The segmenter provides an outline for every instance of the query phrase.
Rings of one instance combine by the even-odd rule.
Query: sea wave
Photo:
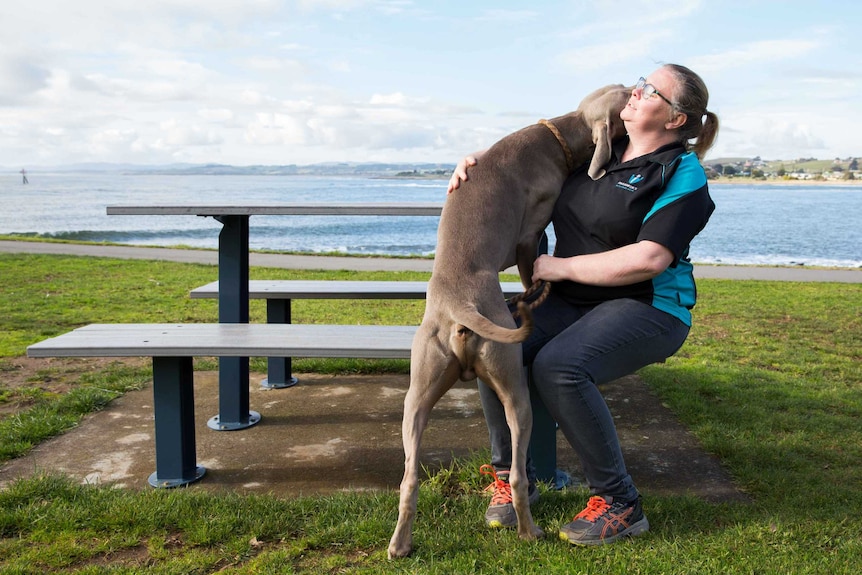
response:
[[[0,212],[0,233],[61,240],[105,242],[133,245],[217,248],[221,225],[212,218],[181,216],[107,216],[105,206],[113,204],[154,205],[172,203],[268,204],[295,201],[337,202],[444,201],[446,182],[435,180],[389,180],[341,177],[249,177],[187,176],[180,178],[149,176],[125,176],[120,178],[96,174],[42,174],[27,186],[0,182],[0,194],[7,209]],[[693,262],[742,265],[819,266],[859,269],[862,265],[862,233],[853,216],[862,211],[862,188],[739,186],[726,185],[710,190],[717,208],[706,228],[692,242],[691,255]],[[438,217],[253,216],[250,221],[250,249],[315,253],[335,252],[366,255],[425,256],[435,253]],[[555,240],[551,229],[551,250]]]
[[[805,258],[776,255],[749,255],[744,257],[732,256],[707,256],[694,259],[694,264],[727,265],[786,266],[841,268],[855,268],[862,269],[862,260],[855,260],[824,258]]]

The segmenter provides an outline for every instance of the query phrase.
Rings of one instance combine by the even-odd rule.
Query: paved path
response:
[[[0,241],[0,252],[57,254],[136,259],[164,260],[188,263],[199,263],[217,265],[218,255],[216,250],[179,249],[127,246],[117,246],[19,241]],[[256,253],[250,253],[250,266],[295,269],[303,269],[377,271],[431,271],[433,261],[429,259],[320,256]],[[753,280],[839,282],[844,283],[862,283],[862,269],[817,269],[793,267],[727,266],[695,265],[695,275],[699,278]]]

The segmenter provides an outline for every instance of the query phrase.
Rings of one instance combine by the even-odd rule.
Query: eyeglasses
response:
[[[640,76],[634,88],[641,90],[642,98],[645,99],[650,99],[654,95],[658,96],[673,107],[676,105],[663,95],[651,84],[646,83],[646,79]]]

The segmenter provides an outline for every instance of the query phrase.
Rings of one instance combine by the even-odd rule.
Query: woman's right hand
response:
[[[468,180],[467,171],[468,167],[475,166],[478,162],[479,157],[484,154],[485,150],[466,156],[458,163],[449,180],[447,188],[447,194],[451,193],[459,188],[461,183]]]

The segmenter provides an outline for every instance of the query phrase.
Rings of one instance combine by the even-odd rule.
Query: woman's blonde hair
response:
[[[705,84],[699,76],[687,67],[675,64],[665,64],[665,68],[671,71],[678,83],[674,107],[677,112],[681,112],[687,115],[686,123],[679,129],[680,137],[689,151],[694,151],[697,156],[702,159],[707,151],[712,147],[717,136],[719,125],[718,117],[713,113],[707,110],[709,95]]]

